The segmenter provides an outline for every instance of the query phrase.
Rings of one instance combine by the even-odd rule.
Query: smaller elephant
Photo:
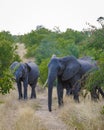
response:
[[[15,77],[15,78],[17,85],[18,89],[19,99],[22,99],[23,98],[22,89],[22,83],[23,81],[24,93],[24,99],[27,99],[27,91],[28,83],[31,87],[31,98],[36,98],[36,96],[35,87],[36,87],[39,75],[39,71],[38,67],[35,63],[31,62],[25,63],[20,63],[16,61],[11,64],[10,68],[12,72]]]

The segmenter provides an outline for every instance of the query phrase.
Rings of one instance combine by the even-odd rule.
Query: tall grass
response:
[[[20,115],[18,119],[15,124],[15,130],[46,130],[46,128],[45,128],[43,124],[42,126],[42,123],[39,119],[35,114],[34,110],[32,108],[28,107],[25,109],[21,109],[21,111],[19,113]]]
[[[64,107],[60,110],[60,116],[63,121],[67,124],[69,130],[75,130],[73,129],[80,130],[104,130],[104,115],[101,115],[101,112],[104,105],[104,101],[96,102],[98,103],[92,102],[90,101],[92,100],[81,101],[81,103],[77,104],[73,101],[73,99],[66,97],[65,99],[65,103]]]

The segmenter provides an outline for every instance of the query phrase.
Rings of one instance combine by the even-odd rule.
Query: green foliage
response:
[[[66,39],[66,40],[60,36],[63,34],[60,34],[52,32],[50,33],[49,31],[49,34],[45,37],[41,41],[38,45],[36,44],[35,44],[32,46],[28,47],[28,54],[26,55],[31,56],[35,56],[35,58],[38,64],[41,64],[41,61],[44,59],[49,58],[54,54],[56,54],[58,56],[73,55],[75,55],[77,58],[79,55],[79,50],[77,46],[76,44],[75,46],[75,42],[74,39],[68,39],[70,40]]]
[[[13,76],[8,69],[4,71],[3,72],[1,77],[0,75],[0,93],[5,94],[10,92],[10,89],[13,89]]]
[[[84,51],[84,55],[88,55],[93,56],[96,60],[100,60],[99,59],[104,57],[104,29],[102,28],[103,29],[99,29],[93,30],[90,32],[91,34],[89,38],[87,39],[86,43],[84,43],[81,49],[82,49],[82,54]]]
[[[14,52],[12,45],[13,44],[9,41],[3,40],[1,41],[0,42],[0,61],[2,69],[5,69],[5,67],[9,67],[10,63],[12,62],[13,56],[13,50]]]
[[[48,74],[48,64],[50,59],[46,59],[42,61],[39,67],[40,71],[40,83],[43,84],[44,84],[47,78]]]
[[[52,32],[47,29],[43,27],[39,28],[36,28],[38,29],[34,31],[33,29],[31,32],[20,37],[21,41],[22,42],[26,44],[26,47],[31,46],[35,45],[33,44],[38,44],[48,35],[50,35],[48,34]]]
[[[88,46],[90,48],[100,49],[104,49],[104,29],[97,29],[99,30],[95,30],[92,32],[92,36],[90,38]]]
[[[6,33],[6,31],[2,31],[1,33],[0,31],[0,41],[5,40],[13,43],[13,38],[11,34],[9,34],[11,33],[7,31]]]
[[[101,115],[104,115],[104,107],[103,105],[101,112],[100,110]]]
[[[12,84],[12,79],[11,81],[12,76],[9,71],[9,67],[11,63],[15,60],[19,60],[19,56],[15,53],[16,48],[13,42],[13,40],[12,35],[8,32],[3,32],[5,31],[1,32],[0,33],[0,93],[4,94],[9,92],[12,87],[13,87]]]
[[[101,64],[99,68],[98,69],[93,71],[94,72],[89,73],[85,82],[85,88],[87,88],[87,90],[91,91],[93,88],[94,87],[96,86],[104,88],[104,64]]]

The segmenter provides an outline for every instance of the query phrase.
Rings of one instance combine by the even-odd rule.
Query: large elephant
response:
[[[36,98],[36,94],[35,89],[38,79],[39,75],[39,71],[38,67],[35,63],[31,62],[25,63],[20,63],[16,61],[12,63],[10,67],[11,70],[13,74],[14,74],[18,89],[19,99],[22,99],[23,98],[22,89],[22,83],[23,81],[24,93],[24,99],[27,99],[27,91],[28,83],[31,87],[31,98]]]
[[[52,103],[52,93],[53,83],[57,77],[57,86],[58,102],[59,106],[63,104],[63,92],[64,86],[68,86],[68,87],[72,86],[73,87],[73,91],[74,99],[79,102],[79,92],[81,87],[81,83],[79,81],[82,77],[83,76],[88,72],[93,69],[96,69],[97,68],[96,64],[90,64],[92,63],[83,59],[77,59],[76,57],[72,56],[67,56],[62,58],[52,57],[48,66],[48,107],[49,111],[53,110],[51,109]]]

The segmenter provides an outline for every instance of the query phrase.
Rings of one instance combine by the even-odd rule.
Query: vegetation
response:
[[[63,108],[62,110],[61,108],[60,115],[61,119],[66,123],[64,124],[67,124],[69,130],[74,130],[72,129],[81,130],[103,130],[104,126],[104,114],[103,99],[102,101],[98,103],[92,102],[88,99],[88,96],[84,102],[81,100],[80,104],[77,104],[73,102],[73,100],[67,97],[65,97],[65,103],[66,103]],[[69,103],[70,101],[70,105]]]
[[[14,43],[14,41],[12,35],[8,32],[2,31],[4,32],[0,32],[0,93],[4,94],[9,92],[12,87],[13,87],[12,82],[13,84],[12,80],[12,76],[9,70],[10,65],[13,61],[14,60],[19,60],[19,58],[17,54],[15,53],[16,47],[13,43]]]

